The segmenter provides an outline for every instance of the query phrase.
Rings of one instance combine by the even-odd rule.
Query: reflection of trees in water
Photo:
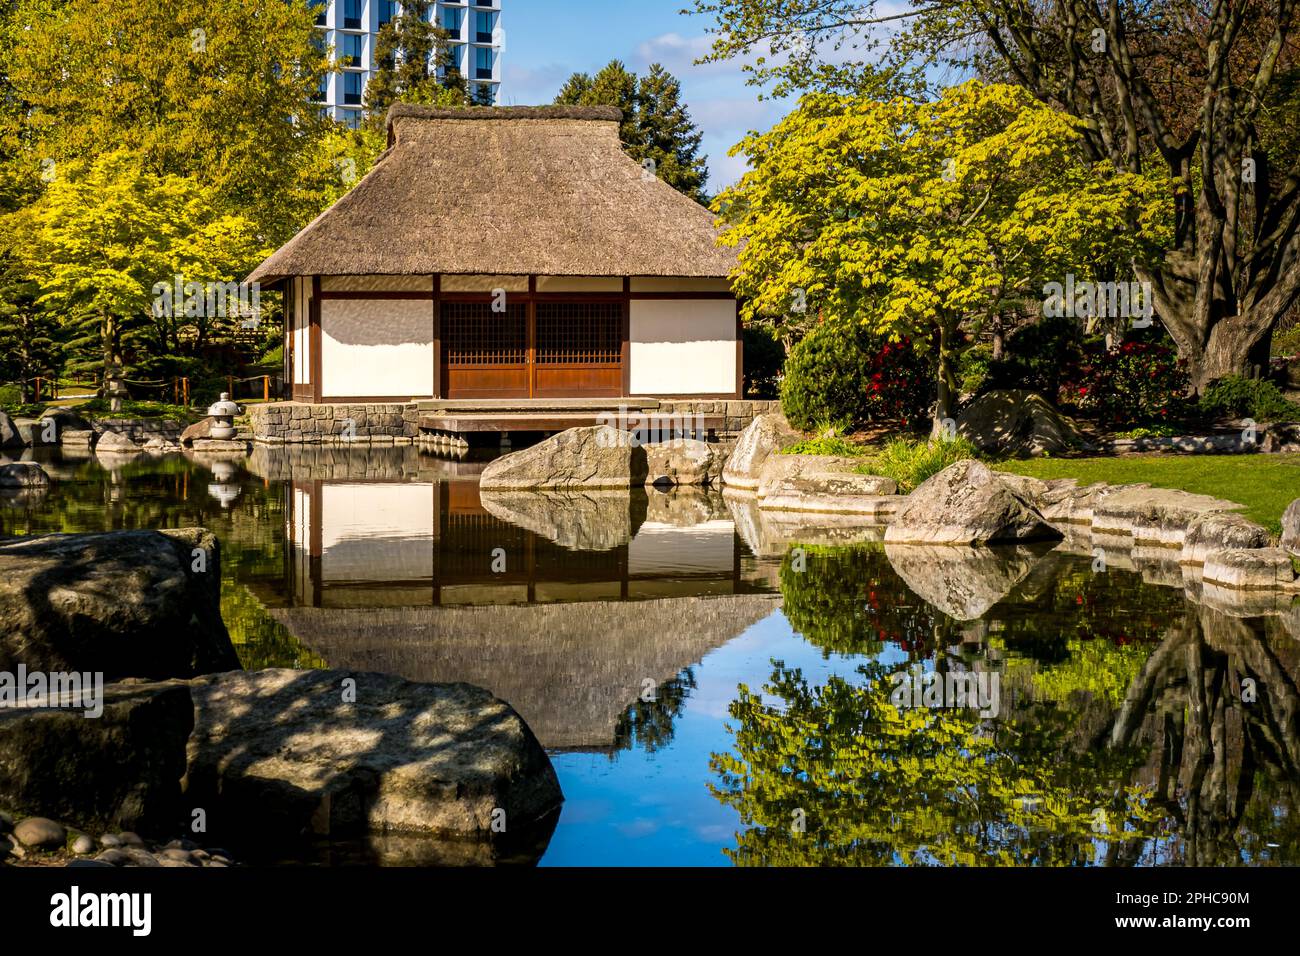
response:
[[[984,723],[971,710],[899,711],[890,704],[887,671],[875,664],[860,669],[864,681],[831,680],[811,687],[799,672],[777,665],[763,699],[743,688],[730,710],[736,721],[734,754],[714,755],[715,796],[738,811],[745,827],[731,856],[738,864],[1179,864],[1300,863],[1300,652],[1275,622],[1237,620],[1207,609],[1189,609],[1177,591],[1145,587],[1125,572],[1095,575],[1071,568],[1054,580],[1027,581],[988,618],[1001,644],[1046,676],[1031,694],[1010,694],[1004,682],[1001,719]],[[908,641],[909,658],[916,659],[930,635],[948,637],[942,613],[915,607],[870,548],[847,554],[809,550],[808,571],[795,573],[788,557],[781,570],[786,615],[797,630],[828,653],[872,653],[883,640]],[[1140,667],[1132,659],[1133,644],[1153,646]],[[1243,680],[1254,681],[1255,701],[1243,701]],[[1119,653],[1083,654],[1099,641]],[[791,827],[797,810],[806,816],[805,834]]]
[[[676,677],[658,686],[652,699],[646,700],[640,697],[620,716],[615,732],[614,751],[630,749],[636,746],[652,753],[670,744],[674,735],[674,720],[680,715],[691,692],[697,685],[693,670],[688,667]]]
[[[1015,722],[985,722],[970,710],[896,709],[889,701],[891,686],[886,668],[874,664],[860,668],[862,684],[831,677],[824,686],[810,686],[799,671],[777,667],[765,692],[778,700],[769,704],[743,687],[730,712],[737,721],[735,755],[714,755],[713,767],[720,777],[714,795],[737,810],[746,827],[730,857],[740,865],[884,865],[897,863],[956,865],[1079,864],[1093,861],[1095,847],[1107,841],[1154,833],[1159,821],[1142,786],[1122,786],[1144,755],[1128,748],[1104,748],[1061,759],[1073,729],[1072,715],[1051,705],[1035,704],[1031,718]],[[1105,814],[1110,832],[1094,832],[1099,810]],[[807,821],[802,834],[791,825],[801,811]]]
[[[795,552],[787,552],[779,571],[783,604],[782,611],[792,628],[822,650],[824,655],[877,655],[888,641],[899,645],[917,660],[925,656],[951,629],[951,620],[913,595],[900,581],[882,550],[877,547],[840,548],[803,546],[804,571],[797,570]]]
[[[1217,866],[1264,862],[1300,863],[1300,694],[1296,693],[1297,656],[1293,640],[1280,634],[1275,622],[1236,619],[1207,608],[1187,613],[1149,658],[1118,711],[1102,746],[1149,748],[1153,759],[1146,772],[1181,837],[1174,852],[1188,865]]]

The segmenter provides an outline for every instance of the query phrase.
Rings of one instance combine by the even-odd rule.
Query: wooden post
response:
[[[184,406],[188,407],[190,403],[189,390],[189,382],[188,377],[182,377],[181,381],[182,387],[182,397]]]
[[[269,402],[269,395],[270,391],[269,384],[269,375],[264,375],[263,378],[264,385],[263,392],[263,402]]]
[[[227,386],[228,384],[227,393],[233,400],[235,392],[233,375],[227,375]]]
[[[41,399],[41,377],[37,376],[35,380],[35,389],[34,402],[39,404]]]

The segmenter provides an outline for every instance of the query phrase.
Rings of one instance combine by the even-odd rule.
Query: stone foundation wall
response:
[[[254,441],[270,444],[341,444],[356,443],[377,445],[412,444],[419,437],[417,404],[413,403],[317,404],[294,402],[279,402],[246,406]],[[758,416],[781,409],[779,401],[737,400],[683,400],[660,400],[658,414],[724,416],[724,426],[713,436],[720,441],[732,440]],[[617,411],[622,400],[610,399],[610,411]]]
[[[349,444],[354,443],[378,445],[412,444],[418,434],[418,413],[416,403],[314,404],[292,402],[281,402],[247,407],[254,440],[268,444]]]
[[[760,415],[781,410],[779,400],[705,400],[683,399],[679,400],[660,400],[658,412],[662,414],[687,415],[725,416],[725,421],[720,438],[735,437]]]

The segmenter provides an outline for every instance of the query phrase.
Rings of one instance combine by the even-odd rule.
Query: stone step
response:
[[[526,413],[535,414],[546,413],[619,411],[624,405],[628,410],[653,411],[661,406],[657,400],[622,398],[572,398],[568,399],[470,399],[451,400],[445,399],[423,400],[416,403],[420,412],[467,414],[481,412],[494,413]]]

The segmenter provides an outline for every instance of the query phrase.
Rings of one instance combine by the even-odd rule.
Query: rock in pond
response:
[[[190,445],[197,439],[206,439],[211,437],[211,429],[215,419],[211,417],[206,417],[186,427],[179,436],[179,443],[186,446]]]
[[[0,464],[0,489],[19,489],[42,488],[48,487],[50,480],[48,475],[38,463],[30,461],[18,461]]]
[[[1271,545],[1271,537],[1267,529],[1235,513],[1214,512],[1195,518],[1186,529],[1180,560],[1182,564],[1204,564],[1211,552],[1227,550],[1245,550],[1267,548]]]
[[[81,706],[0,708],[0,803],[31,813],[48,813],[95,832],[126,827],[150,829],[171,826],[180,808],[181,779],[185,771],[186,747],[194,716],[189,690],[182,682],[150,684],[116,684],[103,688],[103,713],[90,720]]]
[[[1062,534],[1045,521],[1030,493],[1037,485],[1002,475],[973,460],[964,460],[955,463],[918,486],[896,513],[885,534],[885,541],[891,543],[962,545],[998,544],[1060,539]]]
[[[116,431],[106,430],[99,437],[95,444],[95,450],[97,454],[134,454],[141,451],[141,446],[126,436]]]
[[[1244,589],[1289,589],[1295,586],[1296,574],[1291,555],[1281,548],[1261,548],[1250,550],[1225,550],[1211,552],[1206,556],[1202,574],[1204,582],[1229,588]]]
[[[351,671],[269,670],[212,675],[189,682],[195,701],[195,727],[189,743],[186,801],[195,806],[218,807],[223,827],[245,838],[258,833],[335,835],[396,832],[488,837],[496,815],[511,830],[521,830],[556,811],[564,798],[551,762],[528,726],[510,706],[483,689],[466,684],[420,684],[385,675]]]
[[[1083,443],[1083,438],[1077,426],[1042,396],[1033,392],[1018,390],[998,390],[989,392],[975,400],[957,416],[957,433],[969,439],[980,451],[1015,456],[1029,456],[1064,452]]]
[[[757,417],[742,431],[722,473],[723,484],[734,489],[756,490],[760,483],[762,468],[770,455],[799,440],[801,436],[790,425],[782,413],[768,413]]]
[[[628,488],[644,485],[647,472],[646,451],[630,433],[604,425],[568,429],[528,448],[505,455],[489,464],[480,475],[480,489],[487,491],[545,489],[578,491]]]
[[[647,464],[646,485],[720,486],[724,461],[722,455],[718,453],[718,446],[696,439],[676,439],[670,441],[646,444],[645,448]]]
[[[13,672],[21,662],[28,670],[102,672],[107,682],[127,677],[156,678],[186,677],[239,668],[239,662],[220,614],[220,558],[217,538],[205,529],[139,531],[31,536],[0,541],[0,670]]]

